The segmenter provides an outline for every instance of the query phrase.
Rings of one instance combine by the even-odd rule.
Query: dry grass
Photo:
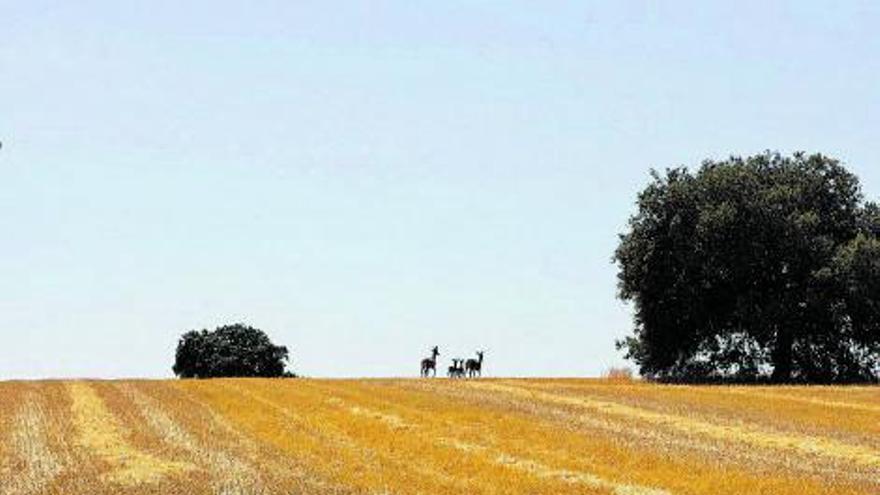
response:
[[[13,420],[13,427],[9,444],[12,448],[12,454],[18,467],[17,469],[6,472],[3,478],[3,492],[8,495],[34,493],[38,493],[44,490],[63,470],[57,456],[49,448],[47,436],[47,421],[41,405],[37,403],[35,398],[29,394],[21,405]]]
[[[123,493],[144,494],[206,493],[236,495],[307,493],[518,494],[547,493],[643,495],[758,493],[800,495],[880,493],[880,389],[868,387],[691,387],[654,385],[616,375],[604,380],[257,380],[0,383],[0,495]]]
[[[603,378],[608,380],[619,381],[631,381],[635,379],[635,374],[632,368],[626,367],[610,367],[602,374]]]
[[[110,412],[104,402],[90,385],[80,382],[71,382],[68,387],[73,402],[71,411],[78,429],[78,442],[83,448],[92,452],[108,465],[108,470],[101,480],[111,483],[131,486],[158,481],[163,478],[192,469],[192,465],[167,460],[137,449],[126,440],[126,426],[122,425]],[[141,425],[130,425],[135,428]]]

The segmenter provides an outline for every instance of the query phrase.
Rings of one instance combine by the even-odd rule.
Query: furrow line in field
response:
[[[787,451],[794,450],[809,455],[847,461],[871,468],[880,468],[880,452],[873,449],[845,443],[822,437],[782,433],[748,424],[732,425],[722,425],[679,415],[657,412],[646,409],[603,400],[558,395],[516,386],[485,382],[471,382],[467,385],[475,388],[531,397],[547,402],[583,408],[614,416],[630,418],[679,431],[688,434],[697,434],[725,441],[733,441],[745,443],[753,446]]]
[[[699,387],[678,385],[670,386],[609,387],[578,383],[548,383],[516,382],[516,386],[561,395],[603,400],[679,416],[700,416],[712,423],[742,423],[757,424],[781,434],[790,434],[827,438],[842,443],[880,450],[880,407],[874,407],[868,404],[855,404],[828,401],[804,396],[782,394],[764,389],[752,389],[744,387],[709,386]],[[846,409],[845,414],[834,406]]]
[[[749,390],[741,388],[732,388],[726,391],[729,393],[753,397],[760,397],[775,400],[783,400],[832,408],[845,409],[875,413],[880,413],[880,405],[874,405],[859,403],[825,399],[820,398],[780,393],[764,390]]]
[[[656,398],[672,395],[683,398],[692,398],[696,396],[710,396],[715,399],[725,399],[733,395],[743,397],[752,397],[776,401],[783,400],[826,407],[848,409],[873,413],[880,413],[880,392],[876,388],[870,389],[851,387],[839,387],[853,395],[852,400],[843,400],[839,398],[823,397],[826,387],[818,386],[776,387],[739,385],[723,386],[665,385],[661,384],[641,383],[623,384],[611,386],[593,380],[572,382],[562,381],[521,381],[517,386],[547,390],[557,388],[574,391],[617,392],[625,391]],[[854,396],[873,391],[873,401],[867,402]],[[835,389],[835,396],[839,396],[841,390]]]
[[[194,460],[206,463],[211,476],[214,493],[218,495],[257,495],[265,492],[254,469],[239,459],[222,450],[210,449],[199,443],[193,436],[174,421],[157,402],[130,384],[116,384],[117,389],[132,400],[139,409],[151,428],[161,436],[168,445],[179,447],[193,456]]]
[[[15,468],[11,465],[15,457],[12,447],[16,415],[19,409],[15,406],[21,403],[22,387],[17,384],[9,382],[0,382],[0,417],[0,479],[6,479]]]
[[[396,493],[389,483],[391,475],[396,481],[409,480],[403,486],[414,483],[423,483],[438,486],[456,486],[460,489],[467,489],[468,485],[420,461],[418,456],[401,458],[383,449],[376,448],[349,434],[320,409],[325,401],[316,397],[299,397],[299,401],[292,403],[296,406],[309,409],[309,416],[300,415],[288,408],[286,401],[279,403],[276,397],[264,397],[261,393],[231,385],[225,385],[251,399],[299,423],[313,434],[323,438],[321,450],[332,448],[336,452],[321,452],[314,462],[325,463],[329,460],[338,461],[347,457],[351,461],[343,468],[348,471],[361,473],[358,477],[366,475],[369,480],[360,488],[379,489],[381,493]],[[303,394],[303,382],[297,382],[297,387],[285,391]],[[350,414],[369,415],[369,411],[362,409],[356,414],[347,408],[346,412]],[[428,483],[432,478],[435,483]]]
[[[67,386],[71,397],[73,418],[77,428],[79,445],[93,453],[111,468],[110,472],[105,473],[102,477],[105,481],[125,485],[132,485],[157,482],[166,477],[192,470],[194,466],[190,464],[166,460],[137,449],[126,440],[126,429],[110,411],[95,390],[86,382],[70,382]]]
[[[667,447],[677,447],[705,452],[711,451],[706,447],[680,438],[662,430],[638,426],[613,417],[601,415],[575,415],[563,409],[540,403],[525,395],[495,394],[486,394],[468,387],[452,386],[441,386],[413,381],[401,382],[400,387],[405,390],[411,390],[442,395],[450,400],[457,400],[475,404],[479,407],[491,407],[501,410],[508,409],[557,426],[566,425],[577,425],[580,431],[600,432],[618,439],[627,439],[631,442],[661,444]]]
[[[738,400],[733,397],[761,399],[758,404],[765,412],[771,405],[778,407],[780,401],[815,405],[824,408],[837,408],[870,413],[880,413],[880,391],[878,391],[874,403],[856,402],[822,397],[814,395],[818,390],[808,387],[792,389],[745,386],[702,386],[636,384],[628,386],[624,385],[612,388],[607,385],[602,385],[586,382],[565,383],[547,382],[519,382],[518,387],[548,391],[559,390],[583,392],[592,392],[599,395],[611,393],[618,394],[623,390],[633,397],[639,396],[655,400],[663,400],[667,401],[671,398],[686,400],[688,404],[736,409],[742,409],[742,404],[729,401]],[[801,393],[791,393],[796,391]]]
[[[431,445],[437,442],[441,445],[453,448],[477,461],[488,462],[543,479],[554,480],[573,485],[581,485],[619,495],[670,495],[671,491],[639,485],[615,482],[586,471],[580,470],[555,468],[531,458],[515,456],[501,449],[481,443],[476,443],[463,440],[456,435],[456,428],[449,428],[447,419],[436,419],[425,411],[411,408],[401,402],[395,402],[394,406],[401,414],[396,414],[366,406],[364,402],[391,405],[377,394],[371,395],[356,391],[352,388],[344,392],[356,405],[351,404],[335,395],[326,401],[350,411],[354,414],[374,419],[392,430],[407,429],[409,435],[421,438],[424,445]],[[328,388],[323,391],[329,394],[339,393],[338,389]],[[323,386],[310,382],[307,386],[321,388]],[[438,409],[436,413],[443,418],[443,409]],[[483,431],[483,435],[488,435],[489,431]]]
[[[352,493],[352,490],[319,477],[309,466],[305,458],[297,458],[287,455],[272,442],[260,437],[239,421],[234,421],[226,416],[231,412],[221,404],[212,404],[211,394],[201,395],[208,389],[220,390],[223,386],[221,381],[197,383],[185,381],[174,381],[170,387],[165,386],[168,382],[150,387],[150,396],[156,401],[175,404],[174,412],[181,415],[180,419],[190,425],[192,434],[198,436],[203,446],[224,445],[226,450],[257,470],[262,487],[267,493],[330,493],[337,495]],[[242,396],[236,391],[227,393],[225,402],[236,400]],[[243,407],[253,408],[252,401]]]
[[[11,443],[14,453],[22,469],[6,475],[0,492],[4,495],[22,495],[43,493],[48,485],[62,472],[63,467],[57,457],[50,449],[47,437],[47,423],[45,414],[41,405],[37,403],[35,397],[31,396],[26,398],[24,403],[14,421],[14,427]]]
[[[670,491],[640,486],[615,483],[592,474],[576,471],[555,469],[529,459],[524,459],[498,453],[494,460],[501,465],[522,471],[530,473],[540,478],[548,478],[557,479],[570,484],[578,484],[593,488],[607,490],[616,495],[669,495]]]
[[[752,448],[747,444],[734,444],[727,448],[715,438],[696,435],[682,435],[678,430],[658,427],[654,424],[627,417],[602,414],[583,414],[583,407],[563,407],[557,403],[541,401],[527,394],[488,393],[456,382],[402,380],[395,383],[399,388],[442,396],[443,400],[476,405],[487,410],[487,414],[501,414],[508,412],[526,416],[537,422],[572,433],[577,432],[587,438],[605,438],[624,448],[646,453],[650,452],[670,459],[697,456],[708,461],[713,470],[721,470],[718,474],[722,477],[731,469],[744,469],[743,475],[760,477],[773,476],[783,472],[793,476],[810,476],[815,483],[822,484],[834,479],[836,484],[843,483],[879,487],[876,468],[855,466],[845,460],[802,456],[779,455],[777,450]],[[699,480],[694,477],[693,482],[699,484]]]
[[[590,473],[574,470],[554,468],[530,459],[518,457],[496,451],[483,445],[464,442],[454,438],[442,437],[439,442],[469,454],[489,455],[498,464],[504,467],[528,473],[540,478],[555,479],[571,484],[576,484],[607,491],[615,495],[669,495],[672,493],[667,490],[637,485],[613,482]]]
[[[492,492],[491,481],[484,479],[473,479],[465,481],[445,472],[438,470],[431,464],[422,464],[422,458],[437,455],[439,450],[433,442],[438,439],[420,434],[420,425],[404,420],[398,415],[380,411],[366,406],[361,403],[355,404],[335,396],[326,398],[324,402],[338,408],[339,412],[350,414],[360,419],[365,419],[372,422],[377,426],[387,428],[387,438],[393,438],[401,433],[407,435],[407,440],[420,439],[420,444],[425,447],[422,452],[417,451],[406,454],[404,459],[394,458],[393,462],[401,463],[408,459],[409,463],[409,468],[439,479],[447,487],[458,487],[453,491],[467,490],[478,493]],[[348,422],[353,422],[349,418]],[[357,443],[357,439],[352,440]],[[441,441],[441,446],[445,445]]]

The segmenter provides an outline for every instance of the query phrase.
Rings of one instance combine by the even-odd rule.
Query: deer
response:
[[[478,359],[468,359],[466,363],[466,368],[468,377],[481,377],[481,370],[485,351],[476,351],[476,355],[478,356]]]
[[[465,375],[465,359],[461,358],[456,358],[458,359],[453,359],[453,365],[449,369],[449,374],[451,378],[463,378]]]
[[[465,378],[465,359],[461,358],[458,361],[458,366],[456,370],[456,377],[459,378]]]
[[[451,378],[456,378],[458,375],[460,369],[459,366],[459,361],[461,360],[453,358],[455,359],[452,359],[453,364],[452,365],[448,367],[448,377]]]
[[[433,376],[436,376],[436,362],[437,358],[440,354],[437,346],[434,346],[431,352],[432,357],[423,359],[421,363],[421,377],[428,377],[429,371],[433,371]]]

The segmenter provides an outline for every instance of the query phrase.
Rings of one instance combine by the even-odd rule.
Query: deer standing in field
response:
[[[458,365],[456,371],[456,377],[459,378],[465,378],[465,359],[461,358],[459,359],[458,360]]]
[[[466,363],[466,368],[468,377],[474,377],[476,376],[481,377],[481,370],[483,362],[484,355],[484,351],[477,351],[476,354],[478,357],[478,359],[468,359]]]
[[[457,374],[458,370],[458,359],[452,359],[453,364],[452,365],[448,367],[448,377],[451,378],[455,378]]]
[[[428,358],[423,359],[421,363],[421,376],[427,378],[429,371],[433,371],[433,376],[436,376],[436,362],[437,358],[440,354],[437,346],[434,346],[431,352],[432,356]]]
[[[463,378],[465,373],[464,366],[465,359],[458,358],[460,359],[453,359],[453,365],[448,368],[448,376],[451,378]]]

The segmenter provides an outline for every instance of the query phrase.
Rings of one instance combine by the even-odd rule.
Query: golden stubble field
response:
[[[318,380],[242,380],[194,381],[78,381],[0,382],[0,492],[4,495],[47,494],[248,494],[351,493],[452,494],[513,493],[652,495],[673,494],[835,494],[880,493],[880,389],[872,387],[690,387],[601,380],[492,379],[471,381],[436,379]]]

